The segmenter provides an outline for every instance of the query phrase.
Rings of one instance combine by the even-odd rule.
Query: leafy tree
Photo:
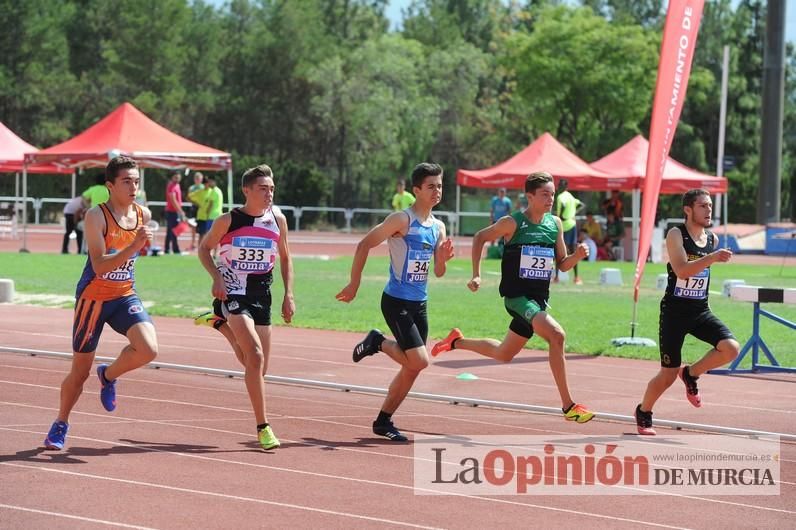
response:
[[[586,8],[556,7],[541,10],[531,34],[517,33],[509,39],[507,63],[516,73],[519,93],[526,101],[531,111],[530,118],[538,129],[546,130],[573,149],[584,159],[592,160],[627,141],[638,129],[638,125],[649,109],[657,62],[656,46],[653,36],[637,26],[610,24]]]
[[[75,78],[70,74],[65,22],[72,17],[75,10],[73,4],[44,0],[0,0],[0,24],[3,30],[0,34],[0,120],[31,143],[42,145],[52,144],[69,136],[69,103],[75,87]]]

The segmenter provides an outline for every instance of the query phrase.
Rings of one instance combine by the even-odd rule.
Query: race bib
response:
[[[131,281],[133,277],[134,266],[135,260],[138,255],[137,253],[125,262],[109,272],[103,274],[99,277],[104,280],[120,282]],[[108,254],[115,254],[119,251],[114,248],[108,249]]]
[[[519,274],[520,278],[525,279],[533,279],[548,280],[551,278],[555,265],[555,253],[553,248],[524,245],[521,252]]]
[[[426,282],[428,277],[428,271],[432,255],[432,251],[422,250],[409,250],[406,273],[406,281],[416,283]]]
[[[700,273],[685,279],[677,279],[674,289],[674,296],[687,299],[703,299],[707,298],[707,294],[709,279],[709,269],[705,268]]]
[[[267,272],[271,270],[273,266],[277,252],[277,245],[274,240],[258,237],[238,236],[232,238],[232,244],[228,254],[229,264],[229,268],[235,271],[258,272]]]

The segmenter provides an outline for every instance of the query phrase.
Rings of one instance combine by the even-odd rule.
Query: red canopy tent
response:
[[[594,168],[574,154],[561,144],[550,134],[546,132],[521,151],[509,159],[491,168],[480,170],[457,170],[457,185],[481,188],[501,188],[523,189],[527,176],[536,171],[546,171],[553,175],[557,181],[563,178],[568,179],[568,189],[575,191],[596,191],[617,189],[622,190],[632,190],[636,185],[637,178],[611,175]]]
[[[109,159],[120,154],[131,156],[143,167],[178,169],[187,167],[206,170],[222,170],[231,168],[231,154],[189,140],[172,132],[149,118],[130,103],[124,103],[102,119],[78,135],[62,143],[25,156],[26,162],[31,163],[49,162],[58,165],[72,167],[104,167]]]
[[[643,136],[638,135],[616,150],[591,164],[592,168],[619,178],[623,177],[634,178],[638,179],[638,189],[643,188],[643,180],[645,175],[649,143]],[[704,174],[689,168],[669,157],[666,163],[662,179],[661,194],[679,194],[695,188],[702,188],[714,193],[727,193],[727,178]]]
[[[23,168],[24,157],[26,153],[36,152],[38,149],[20,138],[4,124],[0,121],[0,172],[21,172]],[[39,164],[27,167],[29,173],[72,173],[71,169],[56,166],[52,164]]]
[[[62,143],[37,152],[25,154],[25,165],[48,163],[67,168],[104,167],[113,156],[126,155],[135,159],[142,168],[147,168],[221,170],[227,170],[227,194],[230,207],[232,203],[232,162],[230,154],[189,140],[169,130],[152,120],[130,103],[124,103],[102,119],[78,135]],[[27,192],[23,165],[23,194]]]

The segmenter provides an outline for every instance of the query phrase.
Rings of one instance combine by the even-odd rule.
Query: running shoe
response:
[[[595,414],[587,409],[586,407],[580,404],[573,403],[564,413],[565,419],[569,421],[574,421],[578,423],[585,423],[589,421],[593,418]]]
[[[69,427],[67,423],[60,421],[55,421],[52,425],[44,441],[44,445],[45,449],[56,450],[62,450],[64,446],[67,432]]]
[[[394,425],[391,421],[384,423],[373,422],[373,433],[385,437],[394,442],[407,442],[408,438],[401,433]]]
[[[640,403],[635,410],[635,416],[638,434],[643,435],[656,435],[656,431],[652,426],[652,418],[653,414],[652,411],[642,412]]]
[[[461,332],[458,328],[454,328],[449,332],[448,336],[441,341],[434,345],[431,351],[432,356],[435,357],[441,353],[452,350],[454,341],[463,338],[463,334]]]
[[[583,285],[583,281],[581,278],[577,277],[576,277],[574,281],[574,284],[577,285]]]
[[[385,338],[383,334],[377,329],[372,329],[362,342],[358,343],[354,348],[352,357],[353,362],[357,363],[367,356],[371,356],[380,351],[380,347]]]
[[[108,364],[100,364],[97,368],[97,374],[101,384],[100,400],[103,406],[108,412],[115,410],[116,406],[116,392],[115,388],[116,380],[112,381],[108,381],[105,376],[106,369],[108,368]]]
[[[261,446],[264,450],[268,450],[277,448],[281,445],[279,441],[274,434],[272,429],[270,425],[258,431],[258,440]]]
[[[194,324],[198,326],[207,326],[212,328],[217,329],[224,320],[216,315],[212,311],[208,311],[194,318]]]
[[[679,375],[680,379],[684,382],[686,389],[686,396],[689,402],[695,407],[700,408],[702,403],[700,394],[698,389],[697,382],[698,378],[690,375],[688,365],[685,365],[680,368]]]

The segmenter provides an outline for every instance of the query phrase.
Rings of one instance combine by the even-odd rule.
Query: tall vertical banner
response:
[[[652,113],[649,140],[649,148],[643,192],[638,259],[636,265],[634,287],[634,301],[638,302],[640,283],[649,252],[652,233],[654,226],[663,172],[683,106],[694,53],[704,0],[669,0],[669,4],[664,29]]]

